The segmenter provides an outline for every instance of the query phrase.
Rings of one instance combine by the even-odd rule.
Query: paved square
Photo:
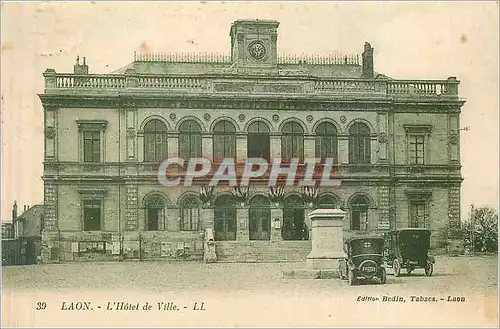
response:
[[[3,268],[3,287],[17,290],[71,290],[108,289],[142,291],[242,291],[255,292],[292,291],[296,292],[327,291],[342,289],[366,293],[380,291],[387,293],[401,294],[406,291],[432,292],[474,294],[497,294],[498,268],[497,256],[455,257],[437,256],[433,277],[426,277],[422,270],[416,270],[409,276],[394,277],[390,269],[386,286],[378,284],[363,284],[351,288],[347,282],[336,279],[321,279],[315,280],[283,278],[283,271],[304,268],[306,263],[224,263],[206,264],[199,262],[114,262],[98,263],[94,262],[28,266]]]

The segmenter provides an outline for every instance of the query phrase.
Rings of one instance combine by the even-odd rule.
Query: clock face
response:
[[[263,59],[266,54],[266,49],[263,43],[259,41],[253,41],[249,46],[249,52],[253,59],[259,60]]]

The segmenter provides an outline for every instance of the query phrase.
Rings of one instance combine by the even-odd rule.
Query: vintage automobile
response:
[[[392,267],[395,277],[400,276],[402,267],[405,268],[408,275],[417,268],[424,268],[426,276],[432,276],[435,262],[434,257],[428,255],[430,244],[431,231],[427,229],[417,228],[406,228],[388,231],[384,235],[384,261],[387,267]]]
[[[344,251],[346,255],[345,259],[340,260],[339,265],[339,271],[341,279],[348,279],[349,285],[355,285],[360,280],[369,280],[375,278],[379,278],[382,284],[386,284],[386,271],[383,262],[383,249],[384,241],[382,237],[355,237],[347,240],[344,244]]]

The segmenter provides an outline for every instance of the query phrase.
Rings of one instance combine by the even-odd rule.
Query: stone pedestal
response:
[[[343,249],[343,220],[346,213],[339,209],[318,209],[311,212],[308,216],[311,221],[312,231],[312,248],[311,252],[307,257],[306,263],[308,269],[337,269],[339,260],[345,257]]]

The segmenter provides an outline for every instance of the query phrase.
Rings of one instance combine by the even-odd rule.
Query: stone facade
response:
[[[459,116],[463,101],[458,98],[458,81],[454,78],[436,81],[414,81],[390,79],[373,71],[373,48],[367,43],[361,56],[292,57],[276,54],[278,22],[260,21],[236,21],[231,28],[231,56],[196,55],[136,54],[133,62],[123,69],[108,75],[89,75],[87,63],[76,63],[74,74],[61,74],[49,69],[45,71],[45,92],[40,95],[45,111],[45,159],[44,163],[45,209],[42,258],[44,262],[133,259],[203,259],[203,233],[212,227],[221,240],[216,247],[217,252],[230,260],[232,251],[250,258],[253,249],[268,260],[280,258],[280,248],[294,252],[299,248],[308,248],[308,234],[297,232],[297,219],[302,220],[310,230],[306,214],[317,207],[338,207],[346,210],[345,235],[377,233],[396,227],[425,226],[436,232],[450,221],[460,221],[460,185],[462,181],[459,148]],[[318,187],[318,198],[308,203],[300,186],[285,187],[284,199],[275,202],[269,199],[269,188],[264,184],[252,181],[245,200],[235,201],[229,186],[216,186],[210,199],[203,201],[199,189],[208,182],[196,180],[191,187],[178,186],[167,188],[158,183],[159,156],[178,157],[187,148],[212,161],[221,144],[217,130],[223,123],[232,129],[228,134],[234,159],[240,164],[257,148],[267,143],[267,158],[283,158],[297,147],[302,149],[304,158],[319,156],[322,141],[332,141],[333,145],[328,151],[335,158],[334,173],[342,182],[340,187]],[[301,131],[298,144],[288,144],[286,128],[292,122]],[[257,122],[267,129],[264,138],[252,143],[255,134],[251,131]],[[152,140],[151,121],[160,128]],[[325,126],[335,131],[325,137],[321,131]],[[188,125],[197,126],[197,132],[185,132]],[[260,196],[266,206],[253,203]],[[222,201],[227,195],[232,201],[225,206]],[[287,226],[296,237],[287,236]]]

